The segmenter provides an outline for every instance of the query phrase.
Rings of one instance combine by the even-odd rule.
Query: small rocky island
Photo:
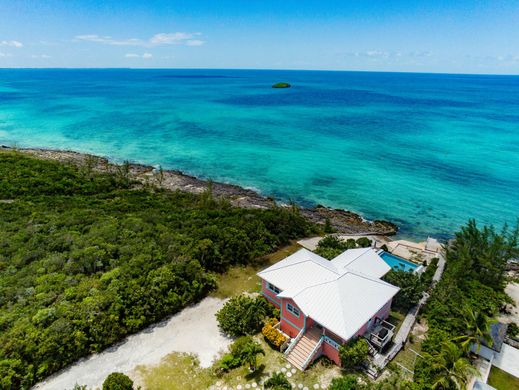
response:
[[[289,88],[292,86],[288,83],[283,82],[279,82],[275,84],[271,87],[274,88]]]

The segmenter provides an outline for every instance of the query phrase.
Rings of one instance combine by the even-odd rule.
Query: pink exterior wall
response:
[[[326,343],[323,343],[322,351],[322,355],[325,355],[339,366],[341,366],[340,356],[339,355],[339,351],[330,345]]]
[[[331,345],[325,342],[322,348],[322,354],[326,356],[336,363],[337,365],[341,366],[340,358],[338,350]],[[371,322],[374,323],[376,317],[377,318],[384,320],[389,316],[392,300],[390,300],[376,313]],[[344,340],[336,335],[332,332],[326,329],[325,334],[330,338],[339,344],[343,344],[348,340]],[[368,326],[368,322],[356,333],[356,337],[361,336],[366,332]],[[308,318],[308,322],[314,323],[314,321]]]
[[[305,325],[305,317],[303,313],[295,303],[292,299],[282,298],[281,300],[282,304],[281,311],[281,319],[280,324],[281,330],[287,334],[291,337],[296,337],[299,332]],[[287,302],[293,306],[298,309],[299,309],[300,313],[299,318],[287,310]]]
[[[280,298],[277,297],[275,292],[271,291],[268,287],[267,281],[263,280],[262,281],[262,293],[268,301],[274,305],[279,308],[280,306]]]
[[[388,316],[390,311],[392,300],[389,300],[372,318],[372,320],[370,325],[374,325],[376,317],[377,318],[383,320],[387,319]],[[367,331],[368,327],[368,323],[366,323],[356,334],[355,336],[357,337],[361,336]]]
[[[306,326],[306,330],[316,325],[315,321],[309,317],[305,321],[305,316],[292,299],[284,298],[278,298],[276,294],[269,289],[266,281],[262,279],[262,293],[269,302],[280,308],[281,314],[280,329],[292,338],[296,337],[302,328]],[[341,364],[338,350],[333,346],[328,343],[324,342],[322,346],[322,355],[326,356],[340,366]],[[376,318],[384,320],[389,316],[392,300],[389,300],[372,318],[371,324],[374,324]],[[336,335],[324,327],[324,334],[337,343],[341,345],[347,341]],[[294,315],[286,309],[287,302],[300,310],[300,317]],[[361,336],[367,331],[368,323],[365,323],[354,336]]]

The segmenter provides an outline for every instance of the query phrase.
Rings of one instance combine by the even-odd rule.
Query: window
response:
[[[278,294],[282,291],[274,285],[270,283],[268,283],[268,289],[274,292],[274,293]]]
[[[287,303],[286,307],[289,312],[290,312],[294,315],[298,317],[300,316],[300,312],[299,309],[298,309],[292,305],[288,303]]]

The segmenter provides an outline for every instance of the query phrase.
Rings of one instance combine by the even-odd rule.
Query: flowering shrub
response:
[[[286,341],[287,339],[279,330],[273,327],[278,323],[278,320],[274,318],[269,318],[265,325],[262,329],[262,333],[269,343],[279,349]]]

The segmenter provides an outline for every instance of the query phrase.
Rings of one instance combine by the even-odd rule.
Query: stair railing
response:
[[[300,339],[301,339],[305,332],[305,330],[306,329],[302,328],[294,340],[293,340],[284,353],[285,356],[289,356],[288,355],[293,349]]]
[[[302,370],[305,370],[309,364],[313,361],[314,355],[318,352],[322,345],[324,341],[324,336],[321,336],[321,337],[318,342],[315,346],[314,348],[308,356],[302,366]]]

